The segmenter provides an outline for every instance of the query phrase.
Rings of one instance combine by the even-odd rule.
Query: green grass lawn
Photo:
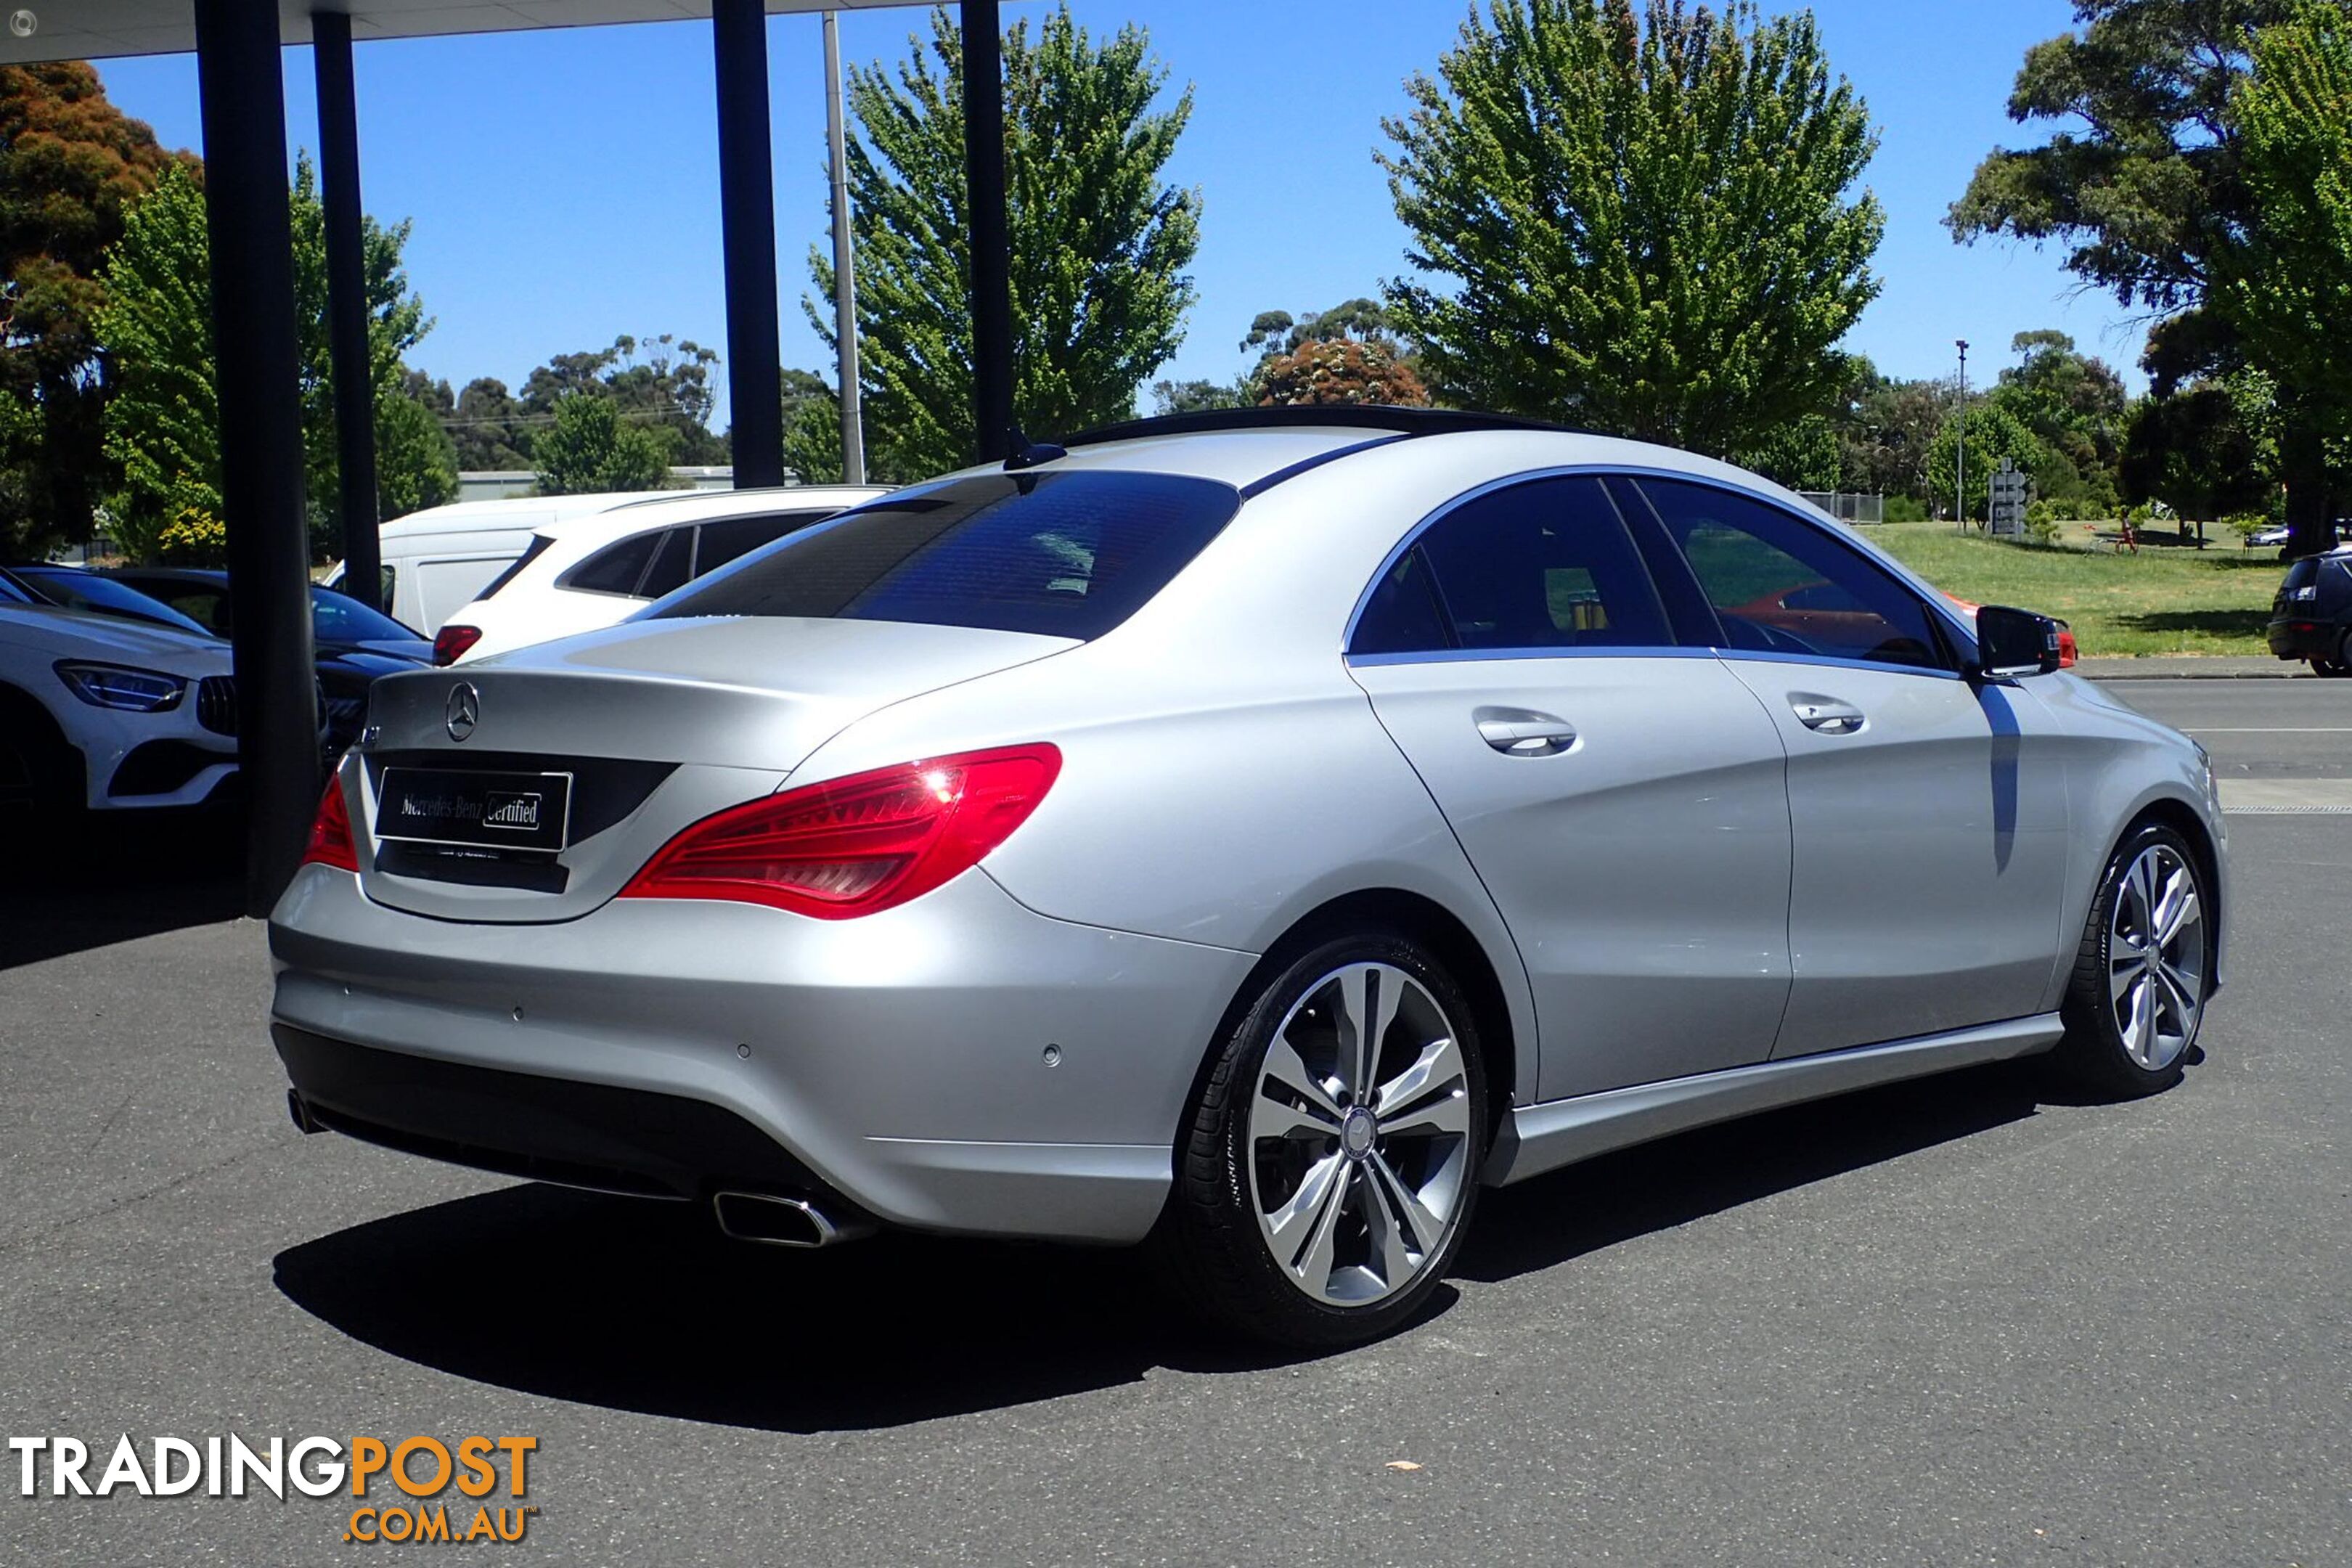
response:
[[[1872,526],[1861,531],[1946,592],[1979,604],[2004,604],[2066,619],[2084,657],[2163,654],[2268,655],[2263,628],[2284,569],[2273,550],[2243,550],[2231,535],[2202,550],[2143,542],[2137,555],[2092,545],[2088,525],[2067,525],[2062,542],[2049,546],[1992,540],[1958,531],[1949,521]]]

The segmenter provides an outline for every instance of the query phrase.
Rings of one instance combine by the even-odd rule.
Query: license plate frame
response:
[[[569,826],[574,775],[568,772],[529,772],[393,766],[384,768],[377,784],[376,838],[382,841],[472,850],[509,850],[551,856],[569,848]]]

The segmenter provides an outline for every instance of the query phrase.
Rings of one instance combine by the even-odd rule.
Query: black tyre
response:
[[[2087,921],[2062,1015],[2067,1029],[2055,1058],[2072,1076],[2096,1090],[2126,1099],[2158,1092],[2179,1082],[2199,1031],[2213,971],[2215,933],[2212,896],[2199,857],[2182,834],[2160,823],[2143,823],[2125,837],[2106,865]]]
[[[1475,1205],[1487,1131],[1486,1090],[1475,1021],[1464,992],[1425,948],[1398,934],[1367,933],[1318,943],[1268,980],[1216,1051],[1177,1147],[1176,1189],[1155,1241],[1181,1288],[1213,1321],[1254,1337],[1314,1349],[1372,1340],[1407,1322],[1428,1300],[1456,1255]]]
[[[58,837],[77,831],[83,810],[83,762],[43,708],[19,691],[0,688],[0,825],[35,830],[16,840],[39,850],[54,847]]]

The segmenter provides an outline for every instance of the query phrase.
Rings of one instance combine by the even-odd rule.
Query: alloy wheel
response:
[[[2194,1039],[2205,994],[2207,962],[2203,911],[2193,868],[2173,846],[2158,842],[2141,850],[2119,883],[2110,913],[2108,955],[2110,994],[2116,1026],[2126,1055],[2141,1068],[2154,1072],[2170,1068]]]
[[[1345,965],[1311,984],[1272,1035],[1251,1102],[1248,1129],[1251,1196],[1262,1239],[1283,1275],[1310,1298],[1332,1307],[1360,1307],[1383,1300],[1410,1286],[1444,1251],[1467,1206],[1465,1186],[1473,1134],[1467,1069],[1456,1030],[1428,989],[1400,967],[1369,963]]]

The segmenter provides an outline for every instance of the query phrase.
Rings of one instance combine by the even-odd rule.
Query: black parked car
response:
[[[410,628],[333,589],[311,586],[316,669],[324,696],[330,749],[338,753],[355,742],[365,719],[368,687],[377,677],[432,665],[432,644]],[[234,627],[227,573],[196,568],[140,567],[96,573],[70,566],[37,564],[12,568],[18,578],[55,601],[106,613],[151,619],[186,629],[191,626],[226,638]]]
[[[2277,658],[2309,662],[2317,674],[2334,677],[2352,676],[2352,549],[2341,549],[2321,555],[2305,557],[2290,563],[2274,602],[2267,629],[2269,647]]]

